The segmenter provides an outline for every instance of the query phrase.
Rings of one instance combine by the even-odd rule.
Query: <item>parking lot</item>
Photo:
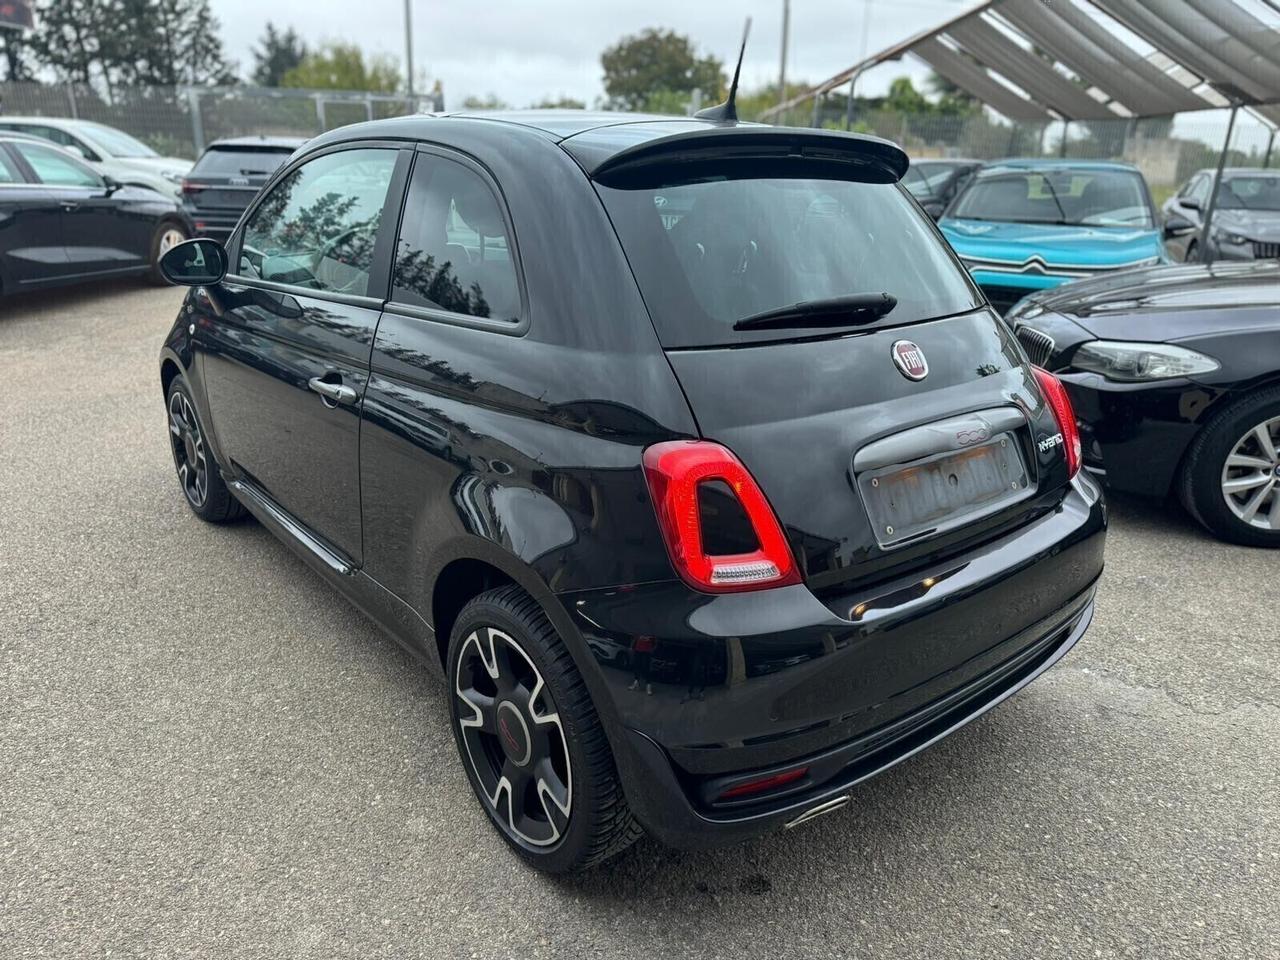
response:
[[[1173,508],[1114,498],[1107,570],[1092,631],[1064,662],[996,712],[857,791],[851,807],[794,832],[711,853],[679,854],[647,842],[591,875],[557,882],[524,869],[503,847],[471,796],[448,731],[445,695],[426,672],[254,523],[214,529],[191,516],[172,477],[155,356],[183,293],[125,283],[18,297],[0,304],[0,758],[0,953],[7,957],[823,957],[1280,957],[1280,679],[1276,636],[1277,556],[1217,543]]]

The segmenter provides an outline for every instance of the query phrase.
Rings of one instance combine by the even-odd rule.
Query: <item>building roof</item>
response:
[[[833,91],[870,67],[911,54],[929,65],[935,72],[1012,120],[1092,120],[1165,115],[1237,104],[1249,106],[1274,125],[1280,119],[1280,4],[1248,0],[984,0],[959,15],[867,58],[770,111],[770,115]]]

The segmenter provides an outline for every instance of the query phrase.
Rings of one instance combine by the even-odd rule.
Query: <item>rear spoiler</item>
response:
[[[746,125],[732,126],[708,126],[690,131],[652,138],[620,150],[598,150],[584,138],[574,137],[561,144],[572,153],[593,180],[609,185],[635,184],[671,175],[672,167],[695,166],[700,174],[738,162],[759,163],[767,167],[799,161],[828,168],[835,167],[842,177],[870,182],[896,183],[909,167],[907,154],[893,142],[872,136],[829,130]]]

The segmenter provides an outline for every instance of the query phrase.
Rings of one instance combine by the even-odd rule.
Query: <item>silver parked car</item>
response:
[[[66,118],[42,117],[0,116],[0,132],[11,131],[49,140],[81,156],[99,172],[125,185],[146,187],[169,196],[181,198],[181,180],[192,167],[192,160],[160,156],[155,150],[121,130],[97,122]]]

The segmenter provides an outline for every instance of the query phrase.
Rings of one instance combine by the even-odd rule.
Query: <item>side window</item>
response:
[[[240,275],[317,290],[360,296],[367,295],[377,233],[397,157],[395,149],[367,148],[325,154],[301,165],[274,186],[248,220],[244,231],[239,268]]]
[[[1211,177],[1202,174],[1198,176],[1191,186],[1188,195],[1189,198],[1198,201],[1203,208],[1207,201],[1211,182]]]
[[[0,184],[24,183],[24,179],[17,168],[16,164],[11,160],[2,147],[0,147]]]
[[[38,144],[19,141],[13,141],[12,146],[32,168],[40,182],[48,185],[67,186],[99,187],[104,182],[94,171],[80,162],[56,150]]]
[[[442,310],[465,315],[516,322],[520,317],[520,302],[518,282],[506,227],[496,197],[481,177],[461,163],[431,155],[417,155],[396,248],[392,300],[402,304]]]

